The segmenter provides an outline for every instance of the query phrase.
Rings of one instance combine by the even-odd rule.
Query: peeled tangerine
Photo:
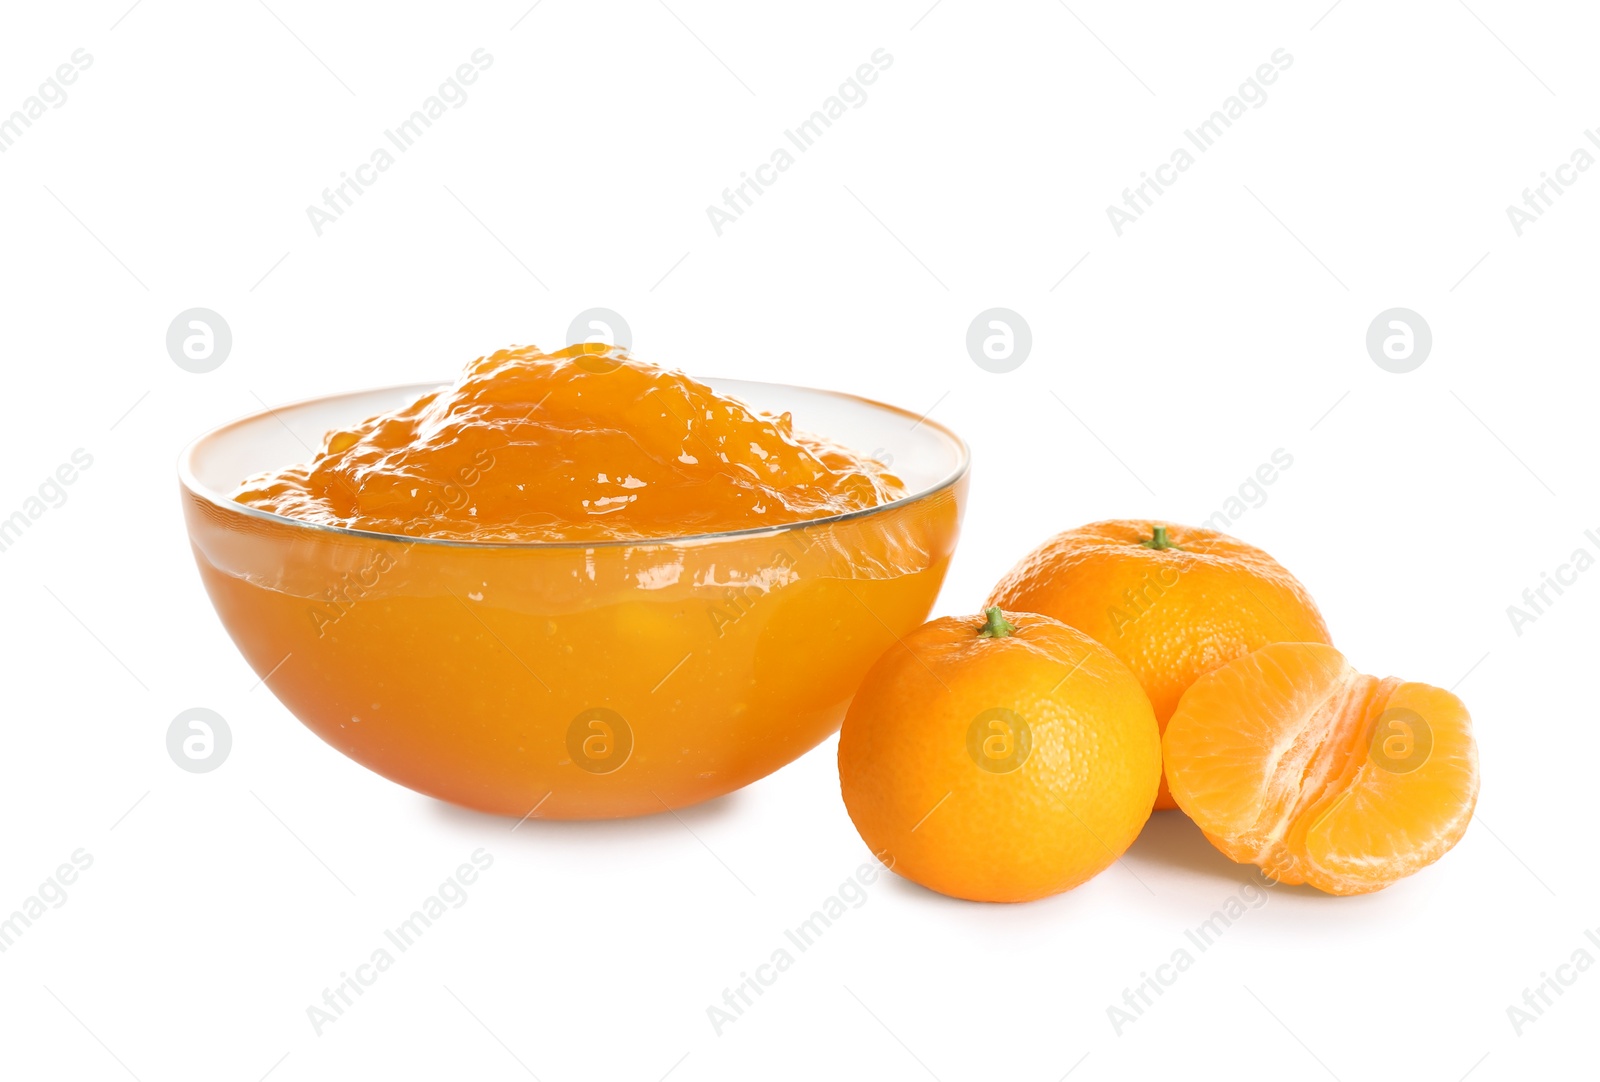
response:
[[[1281,643],[1264,646],[1198,679],[1183,696],[1164,734],[1164,767],[1176,802],[1226,856],[1238,862],[1258,864],[1268,876],[1289,884],[1307,883],[1329,893],[1343,895],[1376,891],[1436,861],[1462,837],[1473,814],[1479,787],[1477,753],[1467,709],[1455,695],[1433,686],[1359,674],[1333,647],[1311,643]]]

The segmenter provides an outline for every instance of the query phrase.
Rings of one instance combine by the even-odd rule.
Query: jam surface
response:
[[[618,349],[582,344],[547,354],[531,346],[507,349],[473,361],[455,383],[351,428],[329,433],[314,460],[248,478],[233,495],[238,502],[296,520],[403,536],[488,542],[579,542],[666,538],[781,525],[879,506],[905,495],[904,485],[881,464],[840,445],[795,431],[788,413],[771,418],[682,374],[639,362]]]

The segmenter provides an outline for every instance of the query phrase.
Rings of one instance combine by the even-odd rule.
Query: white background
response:
[[[1461,2],[1212,5],[1009,2],[738,4],[701,0],[381,5],[117,2],[7,5],[0,19],[0,116],[17,107],[79,47],[94,63],[0,158],[0,298],[6,377],[0,518],[81,447],[94,463],[0,560],[7,735],[0,763],[0,912],[22,903],[78,848],[94,863],[0,959],[0,1072],[9,1077],[719,1079],[810,1077],[1115,1079],[1278,1070],[1292,1077],[1486,1079],[1591,1075],[1600,972],[1588,971],[1519,1036],[1506,1012],[1600,927],[1600,878],[1592,858],[1597,572],[1584,575],[1518,635],[1505,611],[1600,528],[1593,478],[1595,244],[1600,170],[1583,175],[1519,238],[1505,212],[1600,127],[1594,12],[1582,5]],[[1363,670],[1455,687],[1474,713],[1485,778],[1477,822],[1442,862],[1376,896],[1342,899],[1282,889],[1236,924],[1120,1035],[1106,1011],[1246,881],[1177,814],[1157,816],[1124,863],[1068,895],[1019,908],[960,904],[887,876],[720,1036],[706,1013],[868,858],[839,801],[832,740],[779,774],[680,818],[522,826],[442,806],[369,774],[322,744],[280,707],[236,654],[201,591],[178,513],[174,456],[198,432],[269,402],[451,375],[468,359],[512,342],[559,346],[575,313],[598,304],[626,315],[637,356],[692,372],[829,386],[927,411],[969,439],[976,457],[964,538],[937,612],[970,613],[1013,561],[1054,531],[1109,516],[1204,520],[1280,447],[1294,463],[1232,529],[1277,556],[1309,586],[1341,647]],[[304,211],[480,46],[495,58],[469,95],[319,238]],[[319,1037],[305,1012],[477,848],[495,859],[469,896]],[[704,212],[880,47],[894,63],[853,109],[719,237]],[[1254,108],[1119,238],[1105,213],[1279,47],[1294,61]],[[1014,308],[1032,325],[1033,353],[1010,375],[980,371],[963,345],[970,319],[990,306]],[[168,722],[193,705],[225,715],[235,747],[216,773],[180,772],[164,749]],[[195,305],[223,314],[235,345],[214,373],[182,372],[164,349],[168,322]],[[1421,312],[1435,339],[1422,368],[1394,376],[1368,358],[1366,326],[1394,305]]]

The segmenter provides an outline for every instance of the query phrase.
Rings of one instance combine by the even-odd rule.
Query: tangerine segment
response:
[[[1473,812],[1479,785],[1476,748],[1465,706],[1450,692],[1421,683],[1405,683],[1396,688],[1373,739],[1373,755],[1364,765],[1347,794],[1308,829],[1304,842],[1308,858],[1334,877],[1350,881],[1366,878],[1374,867],[1386,867],[1387,882],[1411,874],[1442,857],[1464,834]],[[1427,759],[1417,770],[1399,774],[1390,769],[1378,744],[1398,742],[1405,755],[1420,755],[1419,730],[1407,715],[1429,719]]]
[[[1175,800],[1224,854],[1241,863],[1253,863],[1283,883],[1307,883],[1335,895],[1375,891],[1437,860],[1459,840],[1470,821],[1478,790],[1477,754],[1466,707],[1451,693],[1428,685],[1360,674],[1334,648],[1313,642],[1267,645],[1198,679],[1180,701],[1163,738],[1164,768]]]

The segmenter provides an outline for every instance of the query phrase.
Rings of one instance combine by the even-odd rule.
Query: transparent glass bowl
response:
[[[326,433],[403,404],[438,385],[413,385],[316,399],[242,418],[200,437],[181,454],[179,471],[186,526],[202,579],[222,623],[247,661],[286,707],[321,738],[364,766],[414,790],[470,808],[510,816],[573,819],[633,816],[694,804],[735,790],[790,762],[835,731],[862,675],[883,650],[926,619],[947,572],[965,505],[969,458],[964,442],[942,426],[893,407],[833,392],[751,382],[707,379],[709,386],[768,413],[791,412],[797,427],[890,462],[911,495],[878,508],[779,527],[648,541],[492,544],[411,538],[315,525],[239,505],[228,496],[247,475],[307,459]]]

